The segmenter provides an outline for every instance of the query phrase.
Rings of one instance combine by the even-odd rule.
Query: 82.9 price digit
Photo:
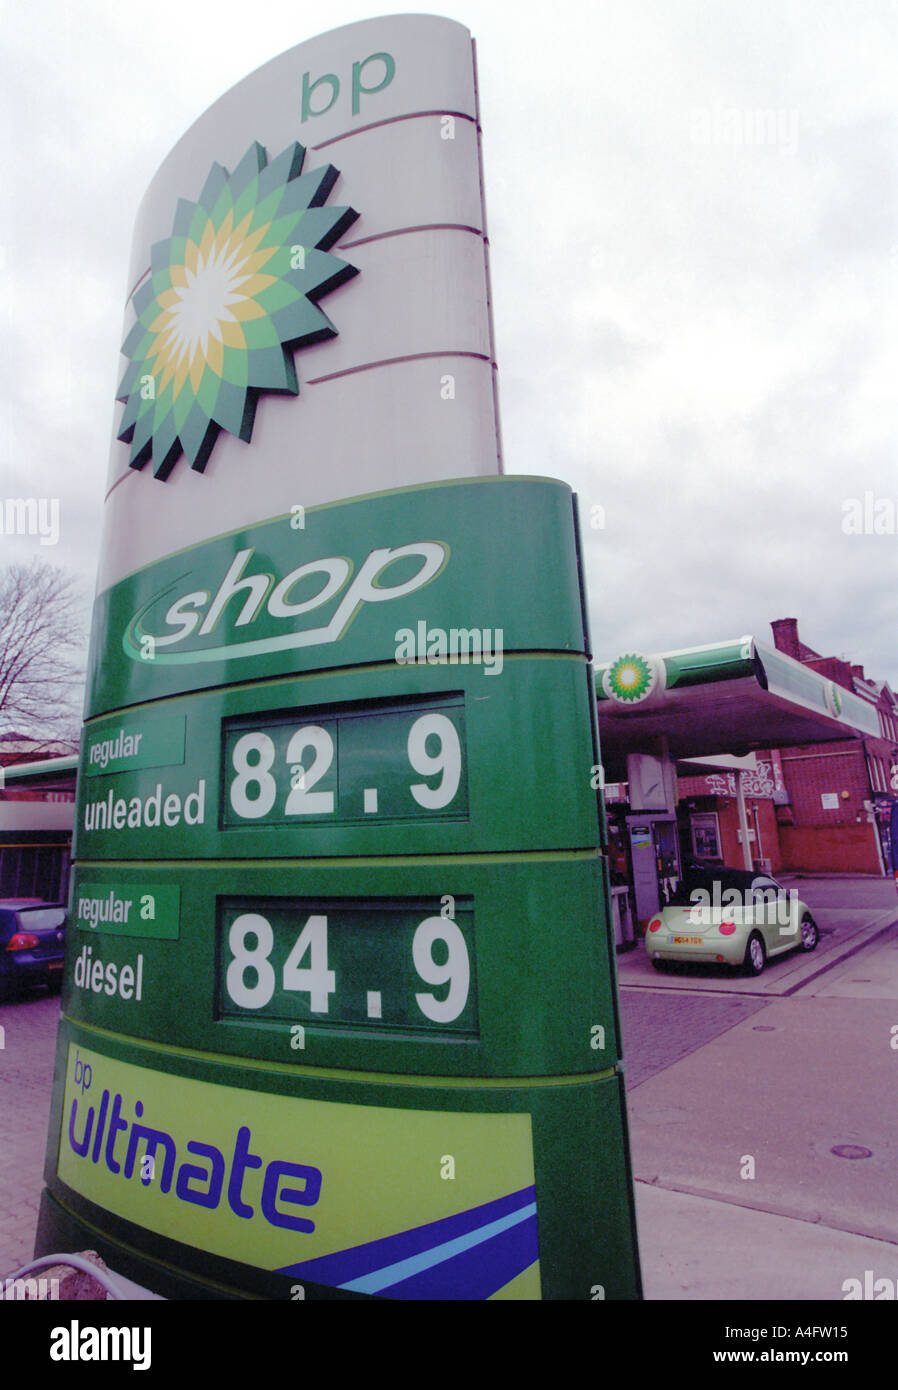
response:
[[[415,803],[427,811],[447,809],[458,793],[462,775],[462,747],[457,727],[446,715],[435,712],[419,716],[408,731],[405,752],[410,769],[423,778],[439,778],[436,783],[406,780],[406,786]],[[338,810],[335,791],[315,788],[329,772],[335,759],[335,740],[328,728],[310,723],[295,730],[290,736],[282,762],[289,771],[289,789],[276,813],[276,818],[329,815]],[[228,792],[230,806],[236,816],[244,820],[261,820],[270,816],[277,806],[279,791],[277,771],[281,771],[282,783],[286,774],[278,764],[275,740],[267,733],[259,729],[239,736],[231,750],[231,779]],[[308,767],[304,762],[309,751],[312,756]]]

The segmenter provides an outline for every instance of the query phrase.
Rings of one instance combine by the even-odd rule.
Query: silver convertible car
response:
[[[769,875],[720,867],[688,870],[664,908],[648,922],[645,939],[647,953],[652,965],[661,971],[672,962],[714,963],[743,968],[749,975],[760,975],[769,959],[796,949],[809,952],[816,948],[820,934],[808,906],[794,890],[788,890]]]

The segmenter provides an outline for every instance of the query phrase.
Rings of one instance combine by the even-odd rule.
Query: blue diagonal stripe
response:
[[[345,1286],[358,1279],[448,1243],[529,1207],[535,1200],[535,1187],[531,1186],[454,1215],[360,1245],[283,1267],[279,1272],[332,1286]]]
[[[383,1295],[394,1300],[423,1300],[436,1301],[487,1300],[539,1260],[537,1217],[533,1215],[489,1240],[391,1286]]]
[[[436,1246],[431,1249],[357,1279],[341,1285],[346,1290],[372,1294],[378,1292],[489,1240],[530,1217],[536,1215],[536,1204],[532,1203],[524,1208],[454,1240]]]

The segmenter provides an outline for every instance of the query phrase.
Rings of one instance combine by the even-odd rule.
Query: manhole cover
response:
[[[753,1025],[753,1031],[776,1031],[775,1027],[771,1025]]]
[[[872,1150],[861,1145],[847,1144],[833,1146],[830,1151],[834,1155],[842,1158],[851,1159],[864,1159],[872,1156]]]

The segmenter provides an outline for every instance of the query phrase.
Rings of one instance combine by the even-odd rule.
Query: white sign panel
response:
[[[100,590],[160,556],[244,525],[368,492],[501,471],[473,49],[469,31],[453,21],[412,15],[362,21],[301,44],[249,75],[204,113],[164,161],[143,201],[135,228],[99,582]]]

